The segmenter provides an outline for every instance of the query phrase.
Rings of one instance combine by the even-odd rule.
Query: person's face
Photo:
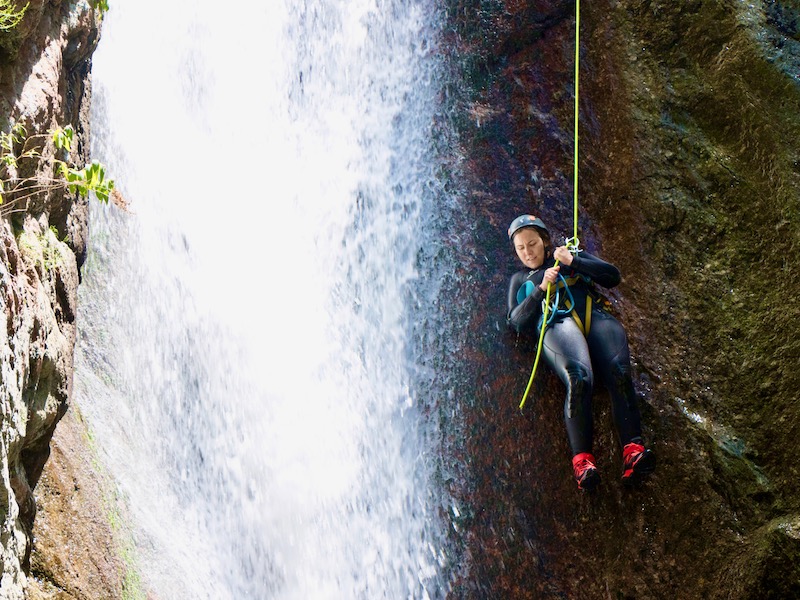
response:
[[[543,264],[545,257],[545,248],[543,240],[535,228],[527,227],[520,230],[514,235],[513,240],[514,246],[518,257],[525,266],[531,269],[535,269],[539,267]]]

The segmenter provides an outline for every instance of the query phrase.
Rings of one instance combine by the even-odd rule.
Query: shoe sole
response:
[[[578,483],[578,488],[582,491],[591,491],[597,487],[600,482],[600,476],[598,471],[594,469],[590,469],[587,473],[581,482]]]
[[[635,485],[643,480],[655,470],[656,466],[656,458],[654,453],[648,449],[644,451],[641,457],[634,464],[630,475],[626,477],[623,474],[623,483],[627,485]]]

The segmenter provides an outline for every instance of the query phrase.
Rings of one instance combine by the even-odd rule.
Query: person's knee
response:
[[[591,369],[582,363],[575,362],[566,366],[566,370],[570,385],[577,389],[581,389],[585,387],[590,391],[593,385],[593,374]]]
[[[616,389],[629,410],[636,408],[636,395],[633,386],[631,364],[626,360],[620,360],[612,362],[609,366],[609,374],[612,384],[612,389]]]
[[[594,382],[592,370],[579,363],[574,363],[567,366],[566,370],[567,374],[567,397],[566,414],[567,418],[576,418],[582,411],[586,409],[585,405],[591,397]]]

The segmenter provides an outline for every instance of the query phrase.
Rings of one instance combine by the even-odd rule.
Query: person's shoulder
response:
[[[529,269],[524,269],[526,270],[521,270],[514,273],[511,278],[512,283],[525,281],[524,280],[533,272]]]
[[[509,283],[509,290],[515,290],[521,287],[524,283],[530,270],[516,271],[511,277]]]

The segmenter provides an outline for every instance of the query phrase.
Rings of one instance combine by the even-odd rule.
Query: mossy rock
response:
[[[727,568],[723,568],[723,574],[718,597],[741,600],[781,600],[800,597],[800,515],[793,515],[774,520],[745,539],[738,555]]]

